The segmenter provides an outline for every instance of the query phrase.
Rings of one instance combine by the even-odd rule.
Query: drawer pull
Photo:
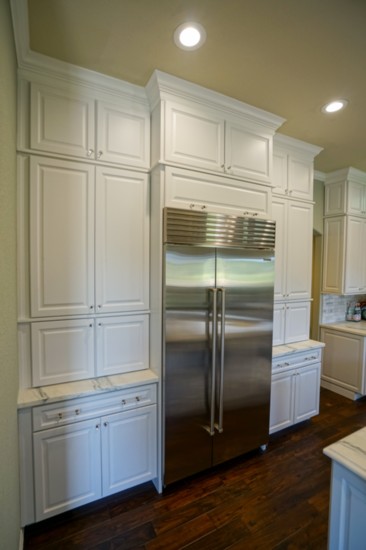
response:
[[[124,399],[122,399],[122,405],[126,405],[126,400]]]
[[[63,416],[61,412],[59,413],[58,414],[58,419],[61,420]]]
[[[80,411],[81,413],[80,409],[77,409],[76,408],[75,413],[77,416],[80,415]]]
[[[137,397],[135,398],[138,403],[140,401],[140,397],[139,396],[135,396]]]

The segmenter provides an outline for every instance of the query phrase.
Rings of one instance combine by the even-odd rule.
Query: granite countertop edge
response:
[[[323,449],[323,453],[331,459],[355,474],[364,480],[366,480],[366,427],[364,427]]]

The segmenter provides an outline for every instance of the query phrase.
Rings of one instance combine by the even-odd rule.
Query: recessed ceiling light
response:
[[[344,99],[338,99],[327,104],[322,107],[322,111],[326,113],[333,113],[338,111],[344,108],[348,103],[348,101]]]
[[[194,50],[202,46],[205,41],[206,37],[206,32],[202,25],[197,23],[189,22],[178,26],[174,33],[174,40],[177,46],[185,50]]]

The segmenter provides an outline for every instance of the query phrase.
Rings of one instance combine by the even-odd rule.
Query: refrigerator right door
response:
[[[216,434],[214,438],[213,459],[215,465],[266,444],[268,440],[272,349],[274,262],[273,251],[258,251],[217,248],[217,269],[216,278],[219,298],[218,331],[218,357],[216,389]]]

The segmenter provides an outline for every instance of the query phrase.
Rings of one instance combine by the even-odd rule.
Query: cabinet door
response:
[[[362,218],[352,217],[347,217],[346,224],[345,268],[345,286],[344,290],[346,294],[356,294],[366,291],[365,259],[365,254],[366,222]]]
[[[346,204],[346,186],[345,182],[337,182],[331,184],[325,185],[324,206],[324,212],[325,216],[333,215],[332,216],[344,214],[346,211],[345,202]]]
[[[272,376],[271,391],[270,414],[270,434],[292,425],[293,423],[294,399],[294,371],[287,371],[289,372],[274,375]]]
[[[157,476],[157,434],[156,405],[151,405],[126,412],[102,417],[102,473],[103,495],[106,496],[130,487],[151,480]]]
[[[226,121],[225,126],[225,169],[228,174],[238,176],[247,180],[252,180],[264,183],[270,183],[272,175],[272,136],[264,133],[260,133],[259,129],[231,121]]]
[[[286,305],[279,303],[274,303],[273,316],[273,346],[284,344],[285,340],[285,325]]]
[[[273,152],[273,192],[277,194],[283,195],[287,194],[288,188],[288,169],[287,154],[283,151],[279,150],[278,151],[276,147]]]
[[[148,309],[149,305],[149,211],[148,178],[147,174],[110,168],[98,167],[96,177],[96,303],[98,312],[107,313]]]
[[[319,412],[320,378],[320,363],[297,369],[296,377],[295,394],[294,423],[300,422],[318,414]]]
[[[285,331],[285,343],[288,343],[306,340],[309,338],[310,322],[310,302],[287,302],[285,308],[286,308]]]
[[[165,160],[177,164],[219,172],[224,172],[224,119],[219,116],[215,110],[202,107],[193,108],[185,105],[177,104],[167,101],[165,105]]]
[[[358,215],[365,216],[366,212],[365,203],[365,196],[366,188],[364,184],[359,183],[352,181],[348,181],[347,186],[347,213],[353,215]]]
[[[253,215],[268,218],[271,205],[271,191],[269,187],[233,180],[219,176],[205,174],[188,170],[165,167],[165,206],[198,210],[207,210],[236,215]]]
[[[32,360],[32,378],[33,386],[41,386],[89,378],[95,376],[94,365],[94,321],[90,319],[80,319],[78,320],[69,320],[36,322],[31,324]]]
[[[284,199],[273,197],[272,202],[272,219],[274,219],[276,223],[275,254],[275,273],[274,296],[275,299],[286,299],[287,295],[286,282],[286,277],[287,271],[286,267],[287,263],[287,241],[290,237],[295,239],[294,235],[289,235],[287,231],[287,217],[288,213],[287,208],[287,201]]]
[[[39,521],[95,500],[101,497],[101,463],[99,423],[95,420],[81,422],[65,427],[60,427],[35,433],[33,437],[34,451],[36,520]]]
[[[31,148],[39,150],[85,158],[94,154],[94,100],[84,95],[77,90],[56,88],[31,82],[31,113],[30,134]]]
[[[131,315],[108,318],[104,317],[99,319],[97,323],[97,375],[104,376],[146,369],[149,367],[149,332],[148,315]]]
[[[298,198],[306,200],[313,200],[313,161],[291,154],[288,158],[288,184],[289,194],[294,198]]]
[[[150,112],[142,106],[120,103],[109,103],[98,100],[97,105],[97,150],[96,155],[99,160],[139,167],[149,168],[150,164],[149,155],[150,150],[149,146],[150,130]]]
[[[312,255],[312,231],[313,219],[312,217],[313,209],[312,205],[293,201],[289,201],[288,206],[287,252],[287,294],[289,298],[296,299],[310,299],[311,295],[311,277]]]
[[[324,380],[342,387],[353,392],[364,393],[364,368],[365,360],[364,337],[323,328],[321,331],[321,339],[325,344],[322,374]]]
[[[85,164],[45,158],[32,157],[30,165],[30,255],[31,277],[31,314],[36,317],[41,316],[83,314],[89,313],[94,307],[93,291],[94,283],[94,167]]]
[[[345,217],[324,218],[324,235],[323,258],[323,277],[322,290],[326,293],[330,293],[343,294],[344,267],[345,255],[344,245],[345,241]]]

